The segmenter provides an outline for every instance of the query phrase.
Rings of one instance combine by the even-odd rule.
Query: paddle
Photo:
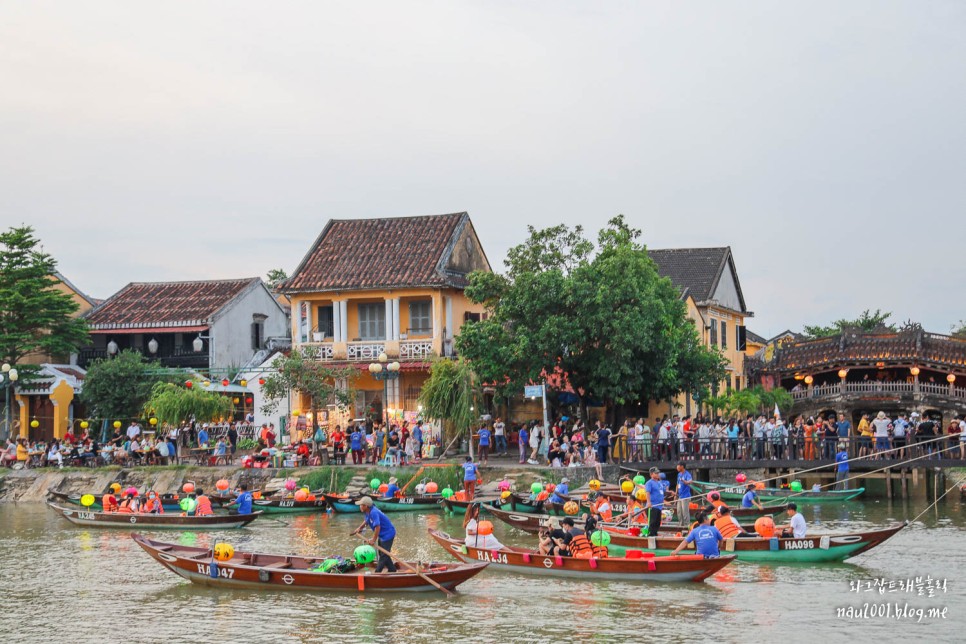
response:
[[[444,587],[434,580],[407,563],[402,561],[397,561],[395,562],[408,569],[441,591],[448,596],[455,596],[456,593]],[[390,557],[392,554],[384,549],[376,543],[373,546],[376,550]],[[357,535],[359,538],[368,543],[367,539],[361,535]]]

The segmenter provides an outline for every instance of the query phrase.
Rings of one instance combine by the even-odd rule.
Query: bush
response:
[[[312,491],[320,489],[326,492],[337,493],[343,491],[356,473],[353,469],[344,467],[321,466],[323,467],[314,467],[305,474],[299,477],[297,481],[300,487],[307,487]]]
[[[258,445],[257,440],[253,439],[246,438],[238,441],[237,448],[239,450],[250,450],[254,449]]]

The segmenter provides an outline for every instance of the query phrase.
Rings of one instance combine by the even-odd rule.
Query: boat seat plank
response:
[[[260,566],[260,567],[264,568],[279,569],[291,568],[291,563],[286,561],[280,561]]]

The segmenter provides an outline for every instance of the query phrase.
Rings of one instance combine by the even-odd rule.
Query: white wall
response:
[[[725,265],[721,278],[712,298],[724,306],[735,311],[742,311],[741,301],[738,294],[737,286],[729,266]]]
[[[281,419],[291,415],[290,397],[283,398],[279,403],[275,412],[271,415],[266,415],[261,411],[265,401],[258,379],[267,375],[263,370],[270,368],[279,354],[277,353],[267,359],[266,362],[249,371],[240,372],[238,379],[247,379],[247,389],[252,393],[255,423],[257,427],[264,423],[274,423],[277,429],[281,427]]]
[[[287,316],[281,307],[264,286],[259,284],[256,288],[249,289],[238,296],[216,318],[211,327],[212,345],[211,368],[218,369],[243,366],[254,356],[251,340],[251,327],[255,313],[267,316],[264,322],[263,340],[268,337],[287,336],[289,332]]]

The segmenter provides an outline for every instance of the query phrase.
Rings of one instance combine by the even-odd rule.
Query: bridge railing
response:
[[[816,400],[845,395],[880,394],[926,394],[959,398],[966,398],[966,388],[953,386],[947,384],[898,381],[893,382],[885,381],[834,383],[805,388],[793,389],[790,393],[795,401]]]

